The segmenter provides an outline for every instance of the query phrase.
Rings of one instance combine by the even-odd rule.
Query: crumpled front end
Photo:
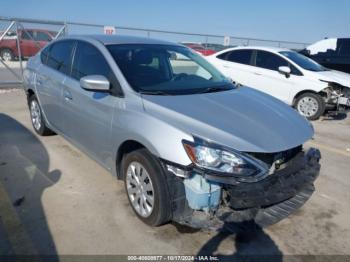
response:
[[[327,106],[335,108],[336,111],[340,111],[345,110],[350,107],[350,87],[344,86],[341,85],[336,83],[330,82],[328,82],[328,87],[322,91],[323,96],[325,100]]]
[[[283,155],[284,162],[275,161],[276,154],[250,154],[255,158],[262,161],[270,166],[269,175],[260,181],[240,182],[234,177],[226,177],[212,172],[208,173],[198,169],[194,166],[185,169],[162,160],[163,167],[166,171],[172,204],[173,221],[196,228],[218,229],[223,227],[225,223],[232,223],[248,221],[253,221],[258,225],[262,227],[274,224],[285,218],[298,209],[309,199],[314,191],[314,181],[318,177],[320,169],[319,161],[321,156],[319,150],[312,148],[304,152],[301,146],[278,153],[279,159]]]

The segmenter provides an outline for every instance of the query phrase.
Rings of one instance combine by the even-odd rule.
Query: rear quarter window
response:
[[[41,51],[40,56],[40,57],[42,64],[47,65],[47,61],[49,54],[49,50],[51,46],[45,48]]]

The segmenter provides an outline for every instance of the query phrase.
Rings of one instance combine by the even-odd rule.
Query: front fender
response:
[[[185,139],[189,141],[193,141],[192,135],[186,133],[154,117],[143,112],[133,111],[125,111],[116,115],[118,115],[117,120],[113,122],[112,130],[113,146],[113,153],[114,157],[113,162],[113,173],[116,174],[116,160],[120,146],[126,141],[130,140],[135,141],[143,145],[155,156],[184,166],[191,164],[191,161],[187,155],[182,144],[182,140]]]

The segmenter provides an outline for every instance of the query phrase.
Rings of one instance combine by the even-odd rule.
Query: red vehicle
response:
[[[181,43],[184,45],[196,51],[197,52],[198,52],[205,56],[211,55],[215,53],[216,53],[216,51],[211,49],[207,49],[203,46],[199,44],[191,43]]]
[[[21,52],[21,57],[30,57],[36,54],[36,53],[56,36],[57,32],[40,29],[27,29],[25,30],[19,30],[19,40]],[[0,42],[0,58],[5,61],[9,61],[13,60],[19,56],[17,45],[17,36],[15,32],[8,32]]]

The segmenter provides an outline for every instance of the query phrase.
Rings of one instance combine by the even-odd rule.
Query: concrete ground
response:
[[[169,224],[156,228],[148,227],[135,217],[127,201],[122,181],[118,181],[96,163],[59,136],[41,137],[35,135],[31,126],[23,90],[8,90],[4,92],[0,91],[0,254],[148,254],[220,254],[222,258],[230,258],[238,254],[314,254],[350,254],[350,115],[344,115],[335,119],[323,119],[313,123],[316,131],[315,139],[308,143],[306,147],[318,147],[322,153],[322,172],[316,183],[316,192],[305,206],[295,214],[275,225],[260,231],[252,238],[248,240],[243,237],[232,234],[193,230],[173,224]]]

